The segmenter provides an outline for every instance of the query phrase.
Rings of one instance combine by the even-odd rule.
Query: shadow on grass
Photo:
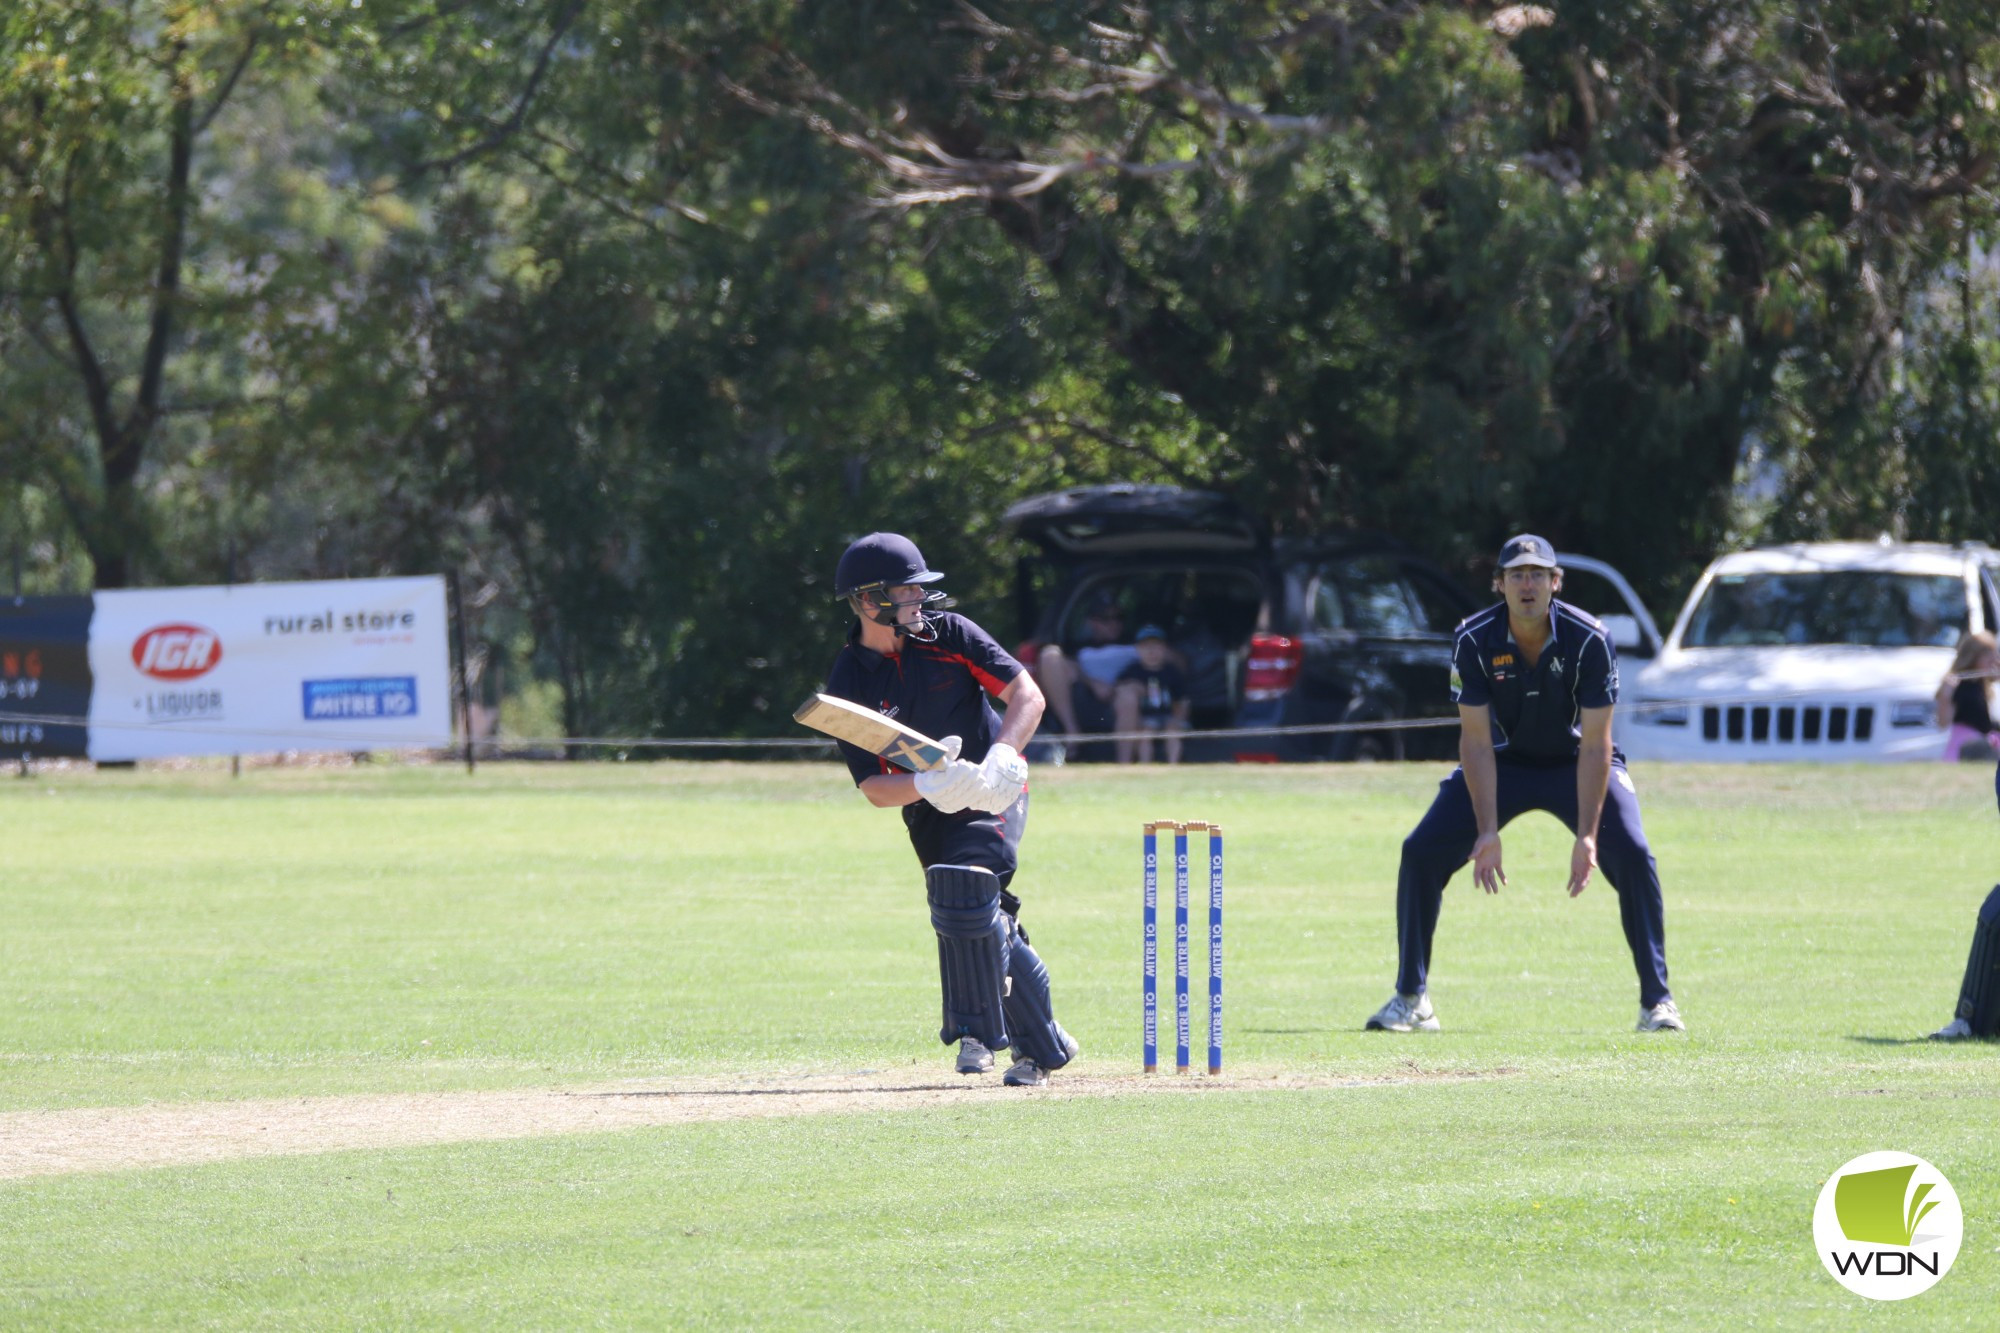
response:
[[[1933,1044],[1930,1036],[1897,1037],[1856,1034],[1851,1034],[1848,1040],[1858,1043],[1876,1046],[1923,1046]],[[1940,1046],[1948,1045],[1953,1043],[1938,1042]]]
[[[977,1082],[937,1082],[913,1085],[881,1085],[841,1087],[803,1086],[794,1088],[750,1087],[719,1089],[661,1089],[575,1093],[570,1095],[584,1098],[601,1099],[645,1098],[718,1098],[857,1095],[864,1096],[905,1093],[924,1093],[980,1086]]]

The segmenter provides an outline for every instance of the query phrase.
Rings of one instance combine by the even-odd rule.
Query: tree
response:
[[[743,107],[811,126],[830,147],[870,166],[884,204],[976,210],[1041,263],[1134,375],[1177,398],[1222,438],[1232,484],[1253,503],[1304,527],[1345,521],[1390,527],[1470,558],[1525,521],[1626,564],[1655,597],[1700,564],[1727,532],[1744,439],[1768,425],[1789,365],[1813,368],[1796,407],[1822,437],[1878,392],[1881,356],[1913,294],[1945,260],[1935,241],[1961,213],[1983,214],[1994,155],[1995,13],[1977,4],[1622,3],[1567,11],[1438,3],[1292,7],[1187,2],[1148,6],[904,5],[864,38],[767,23],[756,39],[684,53]]]
[[[132,577],[134,559],[152,553],[151,524],[137,487],[141,469],[170,417],[192,407],[171,392],[176,354],[212,330],[217,309],[253,271],[219,233],[196,164],[221,115],[250,83],[299,68],[312,51],[309,20],[316,7],[244,2],[85,6],[24,0],[0,14],[0,252],[0,313],[7,325],[4,446],[10,472],[58,498],[92,563],[97,587],[123,587]]]

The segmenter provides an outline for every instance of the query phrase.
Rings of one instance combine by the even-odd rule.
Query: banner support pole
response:
[[[468,776],[475,773],[473,721],[470,709],[469,684],[467,665],[467,629],[458,570],[454,567],[446,572],[454,633],[452,639],[458,711],[463,731],[463,758]]]

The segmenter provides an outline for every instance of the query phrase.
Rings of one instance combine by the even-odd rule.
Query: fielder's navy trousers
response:
[[[1425,991],[1433,938],[1447,881],[1469,860],[1478,833],[1464,772],[1456,770],[1442,783],[1432,806],[1403,844],[1397,902],[1400,959],[1396,990],[1406,995]],[[1618,894],[1622,925],[1638,976],[1642,1008],[1670,997],[1665,959],[1662,891],[1656,865],[1642,827],[1638,802],[1622,762],[1614,759],[1597,836],[1599,872]],[[1501,761],[1496,764],[1498,822],[1502,829],[1523,812],[1540,811],[1553,815],[1574,833],[1578,816],[1576,763],[1538,768]]]

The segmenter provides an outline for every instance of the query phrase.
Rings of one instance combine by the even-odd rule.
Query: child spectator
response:
[[[1139,726],[1144,731],[1165,733],[1165,754],[1167,763],[1179,763],[1183,754],[1181,734],[1187,730],[1190,707],[1184,673],[1170,658],[1164,632],[1156,625],[1147,625],[1138,632],[1135,641],[1137,659],[1123,669],[1118,678],[1117,689],[1136,695]],[[1154,745],[1150,736],[1141,739],[1119,742],[1119,762],[1152,762]]]

